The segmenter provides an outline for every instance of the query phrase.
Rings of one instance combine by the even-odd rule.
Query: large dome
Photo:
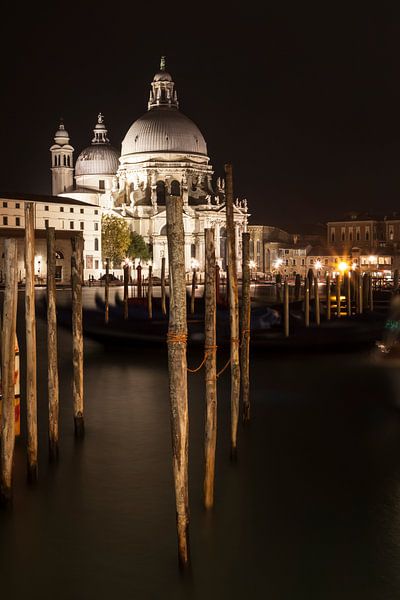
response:
[[[122,155],[138,153],[175,152],[190,154],[198,154],[207,156],[207,147],[203,136],[195,124],[175,107],[161,105],[153,108],[132,124],[122,143]]]
[[[75,164],[75,173],[77,176],[82,175],[91,175],[104,174],[115,175],[119,166],[119,152],[109,144],[93,144],[82,151],[78,157]]]

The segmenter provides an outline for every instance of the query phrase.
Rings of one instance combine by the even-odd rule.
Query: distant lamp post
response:
[[[354,272],[358,267],[358,264],[354,262],[353,264],[352,262],[352,267],[351,267]]]
[[[254,279],[254,270],[256,266],[256,262],[254,260],[250,260],[249,263],[250,273],[251,279]]]

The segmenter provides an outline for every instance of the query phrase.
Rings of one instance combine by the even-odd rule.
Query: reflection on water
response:
[[[275,356],[266,353],[252,356],[252,424],[246,429],[240,428],[238,464],[229,463],[229,374],[225,374],[219,384],[219,431],[217,465],[216,508],[212,515],[205,515],[201,502],[203,462],[202,453],[204,401],[201,375],[190,375],[190,465],[192,576],[182,581],[177,570],[174,503],[171,462],[167,373],[165,348],[109,350],[89,341],[85,347],[86,439],[81,443],[74,442],[71,397],[71,340],[68,332],[60,331],[61,437],[61,459],[57,469],[47,465],[46,418],[45,325],[38,321],[39,358],[40,481],[35,489],[25,485],[25,458],[22,440],[16,445],[15,504],[12,514],[0,514],[0,569],[2,590],[11,598],[72,599],[190,598],[349,599],[380,599],[400,596],[398,569],[400,554],[400,409],[393,404],[400,395],[397,381],[381,366],[371,364],[368,356]],[[189,363],[197,364],[199,356],[190,352]],[[96,290],[84,290],[88,299]]]

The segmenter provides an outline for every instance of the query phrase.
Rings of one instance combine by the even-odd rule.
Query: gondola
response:
[[[282,305],[251,307],[251,346],[255,349],[293,351],[332,351],[337,350],[346,351],[362,347],[373,347],[382,330],[384,318],[381,314],[367,313],[349,319],[344,318],[321,322],[319,327],[313,324],[311,315],[311,326],[307,328],[303,325],[302,302],[291,303],[290,314],[290,323],[291,335],[286,339],[283,334],[281,320]],[[168,318],[162,314],[160,298],[153,298],[153,317],[149,320],[146,299],[130,298],[128,302],[128,320],[123,319],[123,302],[117,292],[115,302],[109,306],[109,322],[105,324],[105,306],[103,298],[97,293],[95,297],[96,309],[83,308],[83,325],[85,337],[99,342],[105,345],[128,345],[135,346],[165,343],[168,329]],[[204,342],[204,298],[197,298],[194,314],[190,314],[188,301],[188,346],[202,346]],[[221,302],[217,308],[217,343],[219,347],[229,348],[230,339],[229,316],[229,308]],[[71,330],[71,306],[57,308],[58,325]],[[38,309],[39,316],[46,317],[46,302],[44,297]]]

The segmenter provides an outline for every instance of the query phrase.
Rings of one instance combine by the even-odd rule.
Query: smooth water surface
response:
[[[252,356],[251,373],[252,424],[239,430],[239,461],[233,465],[229,459],[229,370],[219,381],[219,421],[215,511],[207,516],[202,507],[204,401],[202,374],[190,375],[190,479],[192,572],[182,579],[177,567],[168,395],[168,378],[165,347],[108,349],[87,340],[85,348],[85,406],[86,436],[83,442],[74,441],[71,393],[71,339],[68,331],[59,331],[61,427],[60,465],[48,466],[46,431],[46,362],[45,323],[38,320],[40,443],[40,480],[34,488],[26,486],[24,436],[16,444],[14,506],[11,513],[0,513],[0,582],[4,598],[83,599],[267,598],[271,600],[387,599],[400,597],[400,376],[400,368],[384,368],[371,361],[370,355],[293,355],[262,353]],[[189,349],[189,366],[199,364],[200,356]],[[92,302],[94,290],[85,290],[87,303]]]

